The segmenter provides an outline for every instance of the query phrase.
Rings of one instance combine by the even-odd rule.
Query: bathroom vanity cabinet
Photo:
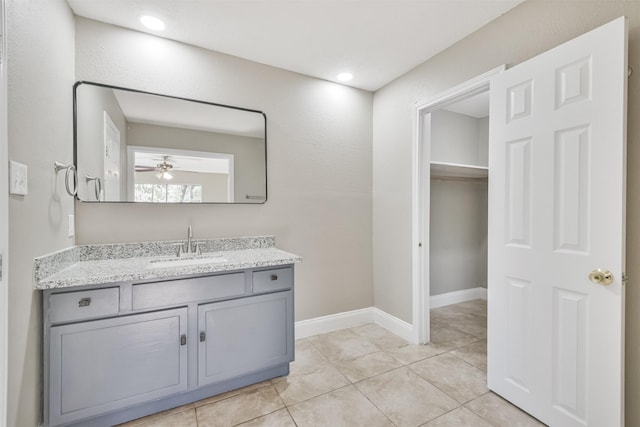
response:
[[[287,374],[294,356],[293,265],[273,267],[265,267],[155,281],[130,281],[109,285],[72,287],[45,290],[43,294],[44,346],[44,426],[75,425],[113,425],[256,382]]]

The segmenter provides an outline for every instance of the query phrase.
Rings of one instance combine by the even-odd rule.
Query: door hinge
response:
[[[627,275],[623,271],[621,279],[622,281],[622,285],[625,286],[628,284],[629,280]]]
[[[180,344],[183,346],[187,344],[187,339],[186,334],[182,334],[184,335],[181,335],[180,340]]]
[[[206,334],[203,330],[203,332],[200,332],[199,339],[200,337],[200,342],[204,342],[206,338]]]

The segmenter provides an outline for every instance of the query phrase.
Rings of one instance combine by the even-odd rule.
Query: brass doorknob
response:
[[[592,283],[601,285],[606,286],[612,283],[614,278],[612,273],[610,271],[601,269],[594,269],[589,275],[589,279]]]

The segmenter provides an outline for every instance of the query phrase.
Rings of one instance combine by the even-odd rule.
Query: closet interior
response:
[[[487,287],[487,198],[489,119],[489,92],[485,92],[446,106],[430,113],[430,189],[429,260],[431,307],[447,304],[438,302],[438,297],[454,292]],[[476,289],[475,295],[482,295],[482,289]]]

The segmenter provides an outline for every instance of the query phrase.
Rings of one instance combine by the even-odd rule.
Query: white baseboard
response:
[[[295,338],[298,339],[342,329],[358,326],[367,323],[375,323],[387,329],[391,332],[410,342],[413,342],[413,327],[412,325],[385,312],[375,307],[368,307],[368,308],[351,311],[295,322]]]
[[[409,342],[413,342],[415,341],[413,325],[389,314],[375,307],[371,307],[374,314],[374,322]]]
[[[444,294],[436,295],[430,297],[430,307],[433,308],[441,307],[477,299],[487,299],[487,289],[482,287],[478,287],[474,288],[450,292]]]
[[[374,321],[374,316],[372,310],[372,306],[368,308],[339,313],[301,321],[295,322],[295,338],[298,339],[342,329],[358,326],[366,323],[370,323]]]

